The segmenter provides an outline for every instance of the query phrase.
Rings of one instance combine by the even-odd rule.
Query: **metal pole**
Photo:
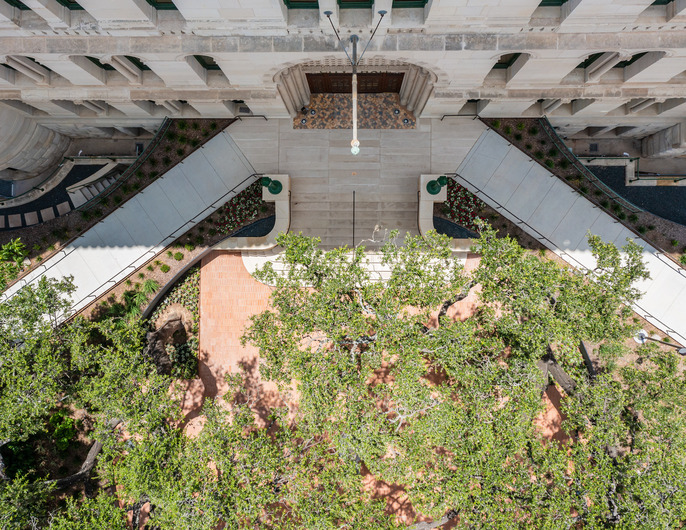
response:
[[[353,189],[353,206],[352,217],[353,221],[352,232],[352,246],[354,249],[355,245],[355,206],[356,208],[355,201],[355,192]]]
[[[359,141],[357,137],[357,48],[358,36],[353,34],[350,38],[352,45],[352,110],[353,132],[353,138],[351,142],[351,151],[353,155],[357,155],[359,152]]]

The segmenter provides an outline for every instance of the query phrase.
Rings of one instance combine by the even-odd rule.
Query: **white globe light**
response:
[[[357,146],[352,146],[351,148],[351,152],[354,156],[355,155],[359,154],[360,150],[361,149]]]

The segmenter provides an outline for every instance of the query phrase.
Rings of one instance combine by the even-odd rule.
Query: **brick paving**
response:
[[[204,257],[201,264],[200,293],[199,378],[191,381],[183,401],[184,414],[189,422],[188,429],[193,433],[196,429],[193,420],[197,418],[205,398],[211,398],[223,395],[227,391],[226,374],[241,372],[241,364],[246,363],[245,383],[252,395],[259,396],[261,402],[276,400],[274,390],[259,382],[257,350],[250,346],[241,346],[240,340],[250,316],[259,313],[268,307],[270,288],[254,279],[244,267],[241,254],[237,252],[215,251]]]

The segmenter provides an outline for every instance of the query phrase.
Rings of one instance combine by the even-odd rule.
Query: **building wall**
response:
[[[339,9],[334,0],[319,0],[319,9],[287,9],[282,0],[173,0],[177,9],[157,9],[145,0],[79,0],[83,10],[69,10],[56,0],[22,0],[29,9],[18,9],[0,0],[0,103],[32,121],[74,137],[148,134],[167,116],[231,117],[247,106],[252,113],[281,118],[292,114],[292,105],[284,100],[283,71],[305,63],[326,65],[344,59],[324,10],[328,10],[344,41],[355,31],[364,48],[383,8],[388,11],[365,57],[368,70],[383,69],[388,65],[416,66],[430,73],[432,81],[421,116],[440,117],[446,114],[481,114],[487,116],[548,116],[564,135],[647,137],[680,123],[686,115],[686,1],[676,0],[667,5],[652,5],[653,0],[569,0],[558,7],[540,7],[540,0],[429,0],[425,7],[397,8],[391,0],[375,0],[373,9]]]

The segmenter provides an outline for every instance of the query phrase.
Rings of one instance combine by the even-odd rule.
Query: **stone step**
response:
[[[77,190],[69,194],[72,203],[75,209],[87,202],[88,200],[81,190]]]

